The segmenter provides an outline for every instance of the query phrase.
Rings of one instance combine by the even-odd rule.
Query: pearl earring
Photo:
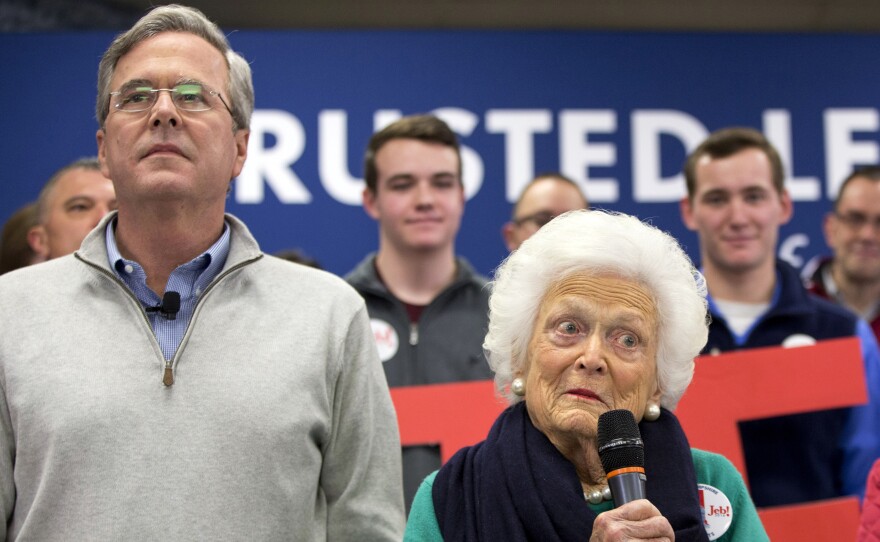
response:
[[[521,397],[525,395],[525,381],[521,378],[515,378],[511,384],[511,390],[514,395]]]
[[[659,418],[661,414],[661,410],[659,405],[655,403],[651,402],[646,406],[643,418],[648,421],[655,421]]]

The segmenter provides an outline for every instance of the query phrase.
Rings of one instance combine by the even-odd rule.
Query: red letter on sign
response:
[[[868,401],[859,340],[854,337],[820,342],[812,346],[789,348],[776,347],[744,350],[697,358],[695,378],[675,411],[693,447],[717,452],[730,459],[747,480],[737,421],[863,404]],[[844,498],[799,505],[762,509],[760,514],[771,540],[775,542],[810,540],[854,540],[859,516],[857,498]],[[828,359],[834,359],[834,371],[828,371]]]

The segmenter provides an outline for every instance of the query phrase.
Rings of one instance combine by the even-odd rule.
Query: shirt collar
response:
[[[226,261],[230,250],[230,225],[224,220],[224,228],[218,240],[204,252],[189,262],[177,267],[169,278],[167,289],[178,291],[182,297],[198,296],[212,280],[218,276]],[[133,290],[141,301],[148,305],[153,304],[159,296],[140,295],[146,289],[146,274],[137,262],[125,259],[120,253],[115,237],[116,218],[107,223],[105,239],[109,263],[117,276]]]

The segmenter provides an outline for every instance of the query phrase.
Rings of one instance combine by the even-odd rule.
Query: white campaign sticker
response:
[[[700,499],[700,503],[704,526],[710,541],[716,540],[726,533],[732,522],[733,509],[730,502],[726,495],[715,487],[704,484],[698,484],[698,490]]]
[[[816,339],[808,335],[797,333],[799,334],[794,334],[787,337],[782,341],[781,346],[786,348],[790,348],[815,345],[817,343]]]
[[[398,352],[399,344],[399,339],[395,330],[388,322],[378,319],[370,319],[371,327],[373,332],[379,355],[381,361],[385,362],[391,359]]]

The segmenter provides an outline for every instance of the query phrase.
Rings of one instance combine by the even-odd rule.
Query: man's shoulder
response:
[[[62,283],[68,283],[74,273],[83,263],[76,260],[74,255],[70,254],[59,258],[17,269],[4,274],[0,278],[0,290],[12,293],[18,291],[27,295],[35,293],[27,289],[38,287],[41,291]]]
[[[788,304],[780,304],[774,310],[774,316],[767,322],[772,328],[790,329],[792,333],[806,334],[818,340],[851,336],[857,334],[858,317],[844,307],[804,290],[798,299]]]
[[[831,324],[837,324],[851,326],[850,333],[859,318],[849,310],[830,300],[810,292],[801,280],[795,269],[786,263],[779,261],[776,266],[782,273],[783,281],[788,283],[786,286],[790,293],[784,293],[780,303],[780,308],[798,310],[804,313],[814,315],[819,321],[820,325]]]
[[[828,319],[851,323],[855,325],[859,317],[846,308],[835,302],[812,293],[807,292],[807,297],[808,303],[812,305],[817,313],[823,318]]]
[[[485,290],[486,296],[488,296],[490,280],[489,278],[477,272],[467,259],[461,256],[456,256],[456,264],[457,270],[456,283],[464,285],[481,290]]]
[[[294,287],[298,289],[309,288],[319,288],[351,292],[352,288],[346,281],[333,273],[266,254],[264,254],[256,271],[262,274],[269,280],[277,281],[282,285]]]
[[[455,259],[459,276],[484,284],[489,282],[489,278],[479,273],[467,259],[460,255],[456,255]]]
[[[344,280],[355,287],[373,282],[378,280],[375,272],[374,261],[377,253],[373,252],[368,254],[350,271],[343,276]]]

